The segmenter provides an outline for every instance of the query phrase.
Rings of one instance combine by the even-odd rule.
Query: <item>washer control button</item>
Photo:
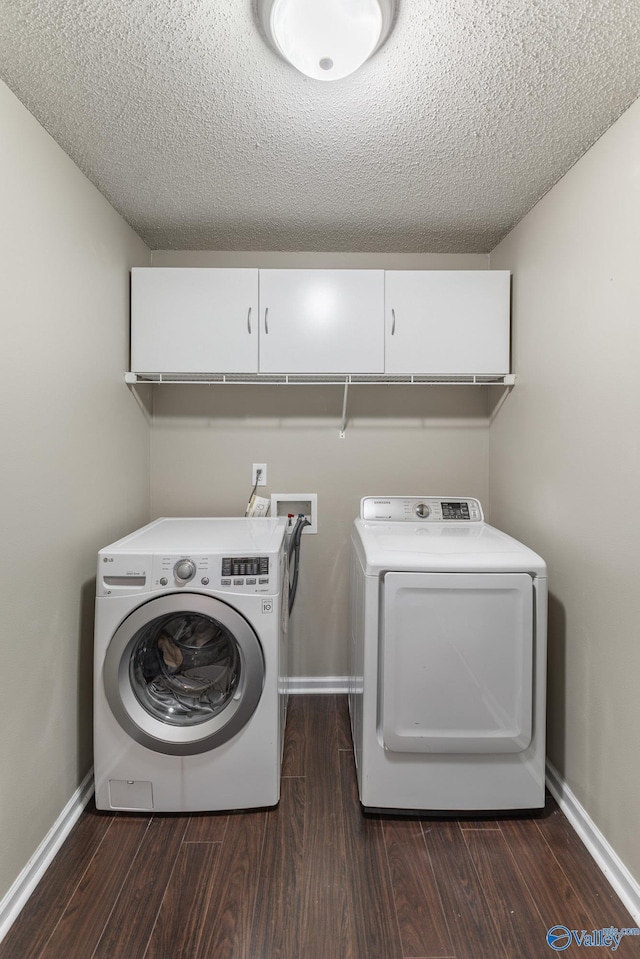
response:
[[[161,586],[165,586],[168,585],[168,581],[166,577],[162,577],[159,582]]]
[[[205,586],[209,584],[209,581],[210,583],[209,577],[205,576],[201,578],[201,584]]]
[[[222,580],[221,578],[221,585],[224,586],[230,586],[231,584],[231,579],[227,578],[223,578]]]
[[[174,565],[174,573],[177,580],[185,583],[191,580],[196,574],[196,567],[194,562],[189,559],[182,559]]]

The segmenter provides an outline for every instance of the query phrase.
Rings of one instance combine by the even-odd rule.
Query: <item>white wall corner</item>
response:
[[[71,831],[94,792],[94,776],[91,768],[70,799],[47,834],[5,895],[0,903],[0,943],[4,939],[22,909]]]
[[[636,925],[640,926],[640,885],[632,875],[552,764],[547,759],[546,768],[546,779],[548,788],[565,816],[580,838],[615,892],[633,917]]]

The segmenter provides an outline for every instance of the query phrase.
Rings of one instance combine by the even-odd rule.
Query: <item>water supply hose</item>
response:
[[[290,582],[289,595],[289,603],[288,610],[290,615],[292,611],[295,599],[297,588],[300,557],[300,543],[302,532],[305,526],[311,525],[308,519],[302,514],[298,514],[298,518],[291,534],[288,546],[288,551],[289,571],[293,567],[293,575]]]

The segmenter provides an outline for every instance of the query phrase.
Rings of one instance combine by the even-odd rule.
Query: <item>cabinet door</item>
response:
[[[384,272],[373,270],[301,270],[260,270],[260,371],[278,373],[351,373],[384,372]]]
[[[223,372],[258,372],[258,269],[134,268],[132,273],[131,324],[131,370],[136,372],[204,373]]]
[[[388,271],[385,275],[385,373],[460,375],[465,374],[503,374],[509,372],[510,278],[509,271]]]

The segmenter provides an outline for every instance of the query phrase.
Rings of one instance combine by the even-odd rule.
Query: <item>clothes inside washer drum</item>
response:
[[[165,617],[153,627],[143,631],[131,664],[131,679],[136,696],[143,706],[164,721],[182,723],[201,722],[221,709],[236,692],[240,675],[240,657],[234,641],[224,628],[214,620],[197,614],[184,613]]]
[[[163,634],[158,641],[158,646],[162,654],[162,658],[167,668],[176,670],[182,665],[183,657],[178,647],[167,634]]]
[[[229,692],[231,676],[230,662],[233,663],[235,656],[227,638],[220,629],[203,624],[207,629],[200,629],[198,636],[190,636],[188,644],[174,642],[165,632],[159,637],[158,646],[161,653],[160,665],[167,684],[178,692],[188,695],[201,694],[213,687],[223,693]]]
[[[230,686],[230,671],[227,666],[209,665],[194,668],[166,677],[165,681],[169,687],[184,695],[197,696],[214,689],[223,694],[228,693]]]

